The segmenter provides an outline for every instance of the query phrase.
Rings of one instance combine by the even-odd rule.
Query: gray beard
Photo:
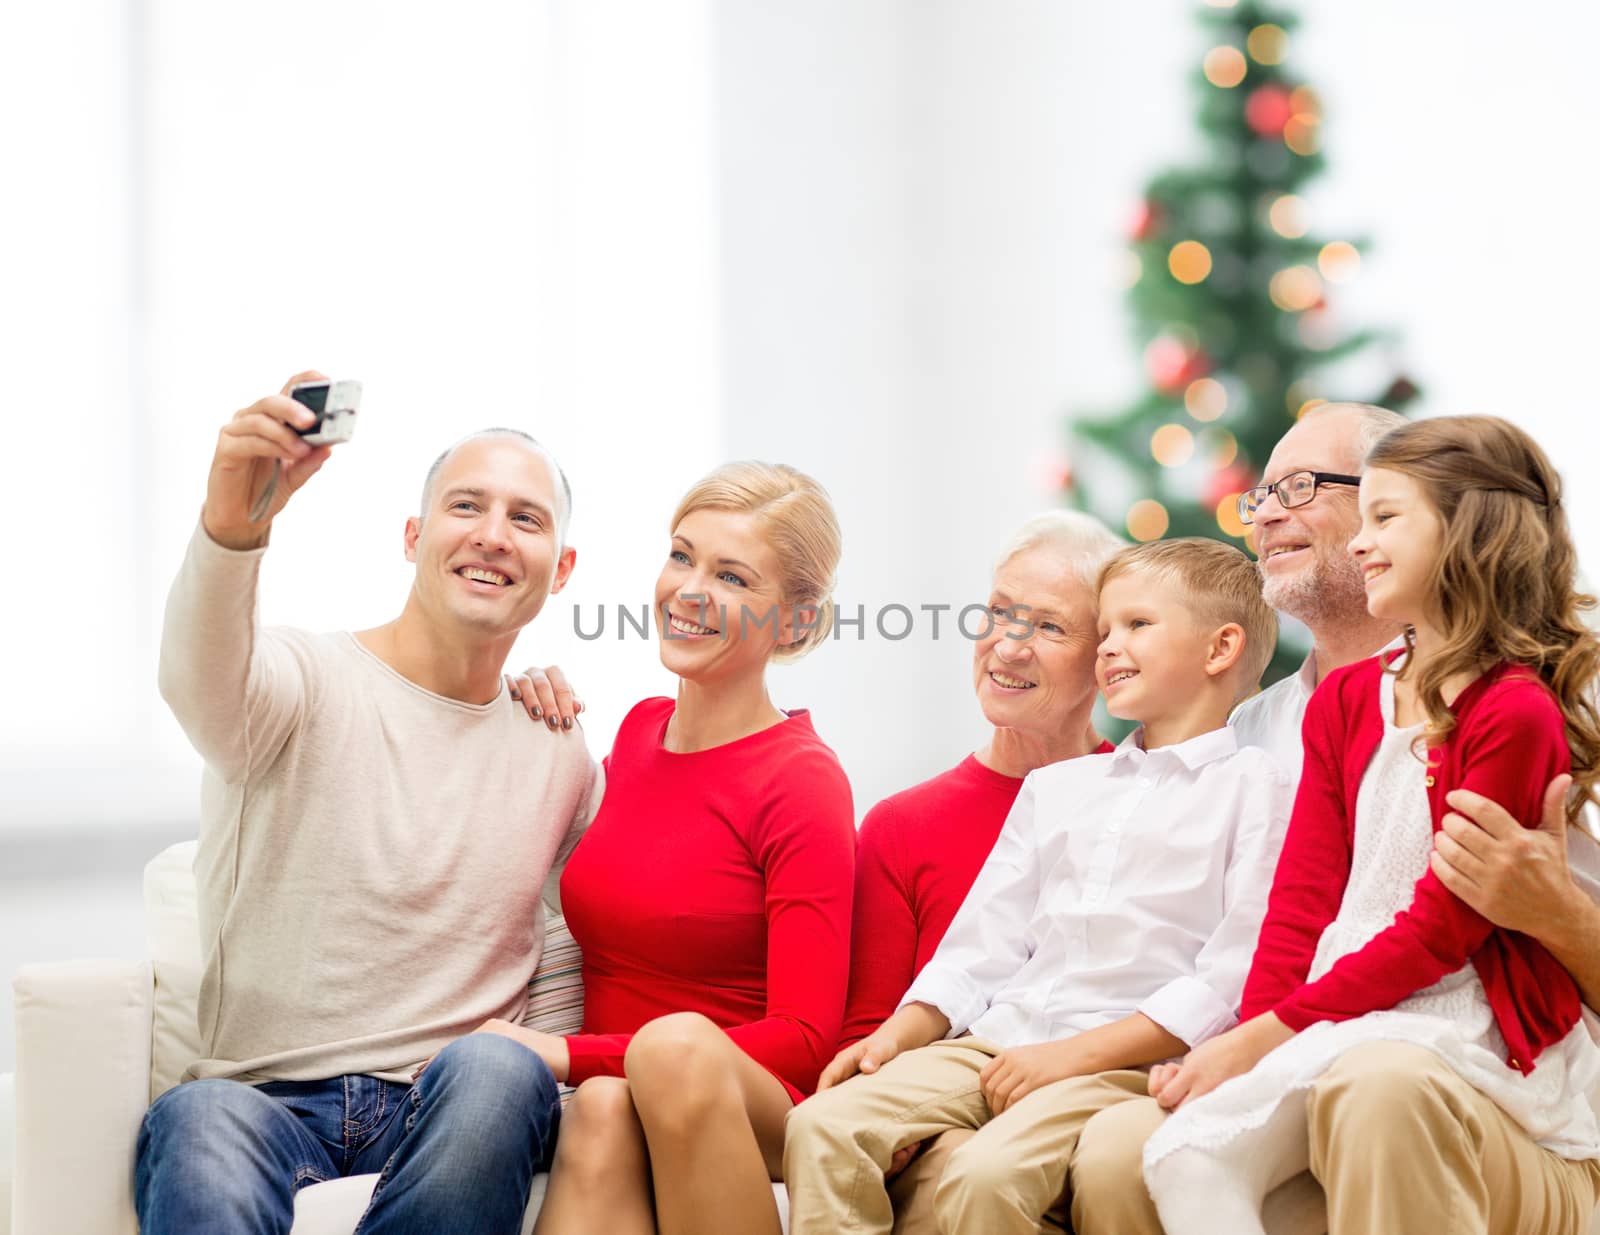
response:
[[[1368,619],[1364,581],[1359,565],[1353,559],[1341,554],[1339,559],[1331,561],[1318,554],[1311,570],[1300,572],[1290,578],[1267,578],[1263,573],[1263,597],[1271,607],[1296,619],[1314,631],[1320,626],[1353,624]]]

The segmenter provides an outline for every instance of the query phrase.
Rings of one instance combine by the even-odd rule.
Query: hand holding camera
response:
[[[271,522],[293,494],[323,465],[333,444],[349,440],[354,431],[361,390],[359,382],[333,381],[313,370],[292,377],[279,394],[266,397],[240,411],[221,429],[210,472],[203,521],[207,534],[220,545],[239,550],[265,545]]]

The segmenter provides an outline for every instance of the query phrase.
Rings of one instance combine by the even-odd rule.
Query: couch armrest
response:
[[[133,1235],[138,1230],[131,1199],[135,1142],[149,1100],[153,978],[148,962],[93,960],[23,967],[14,979],[17,1069],[15,1077],[16,1145],[12,1235]]]

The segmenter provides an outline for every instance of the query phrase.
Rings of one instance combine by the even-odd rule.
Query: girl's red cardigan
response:
[[[1340,959],[1316,982],[1305,982],[1320,936],[1339,908],[1351,869],[1356,804],[1362,777],[1384,734],[1378,688],[1385,663],[1377,657],[1331,673],[1310,699],[1303,725],[1305,767],[1242,1002],[1245,1019],[1270,1010],[1295,1032],[1321,1020],[1336,1021],[1391,1007],[1472,960],[1484,987],[1514,1068],[1529,1074],[1543,1049],[1561,1040],[1580,1019],[1577,983],[1543,946],[1525,934],[1496,927],[1450,892],[1428,868],[1420,872],[1411,905],[1361,949]],[[1571,765],[1563,716],[1550,690],[1526,667],[1501,664],[1470,684],[1451,706],[1458,724],[1445,743],[1429,750],[1428,795],[1435,832],[1448,809],[1444,795],[1457,788],[1471,789],[1498,803],[1526,826],[1538,826],[1546,785]]]

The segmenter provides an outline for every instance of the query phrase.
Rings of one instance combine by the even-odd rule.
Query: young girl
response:
[[[1544,786],[1570,768],[1578,792],[1569,808],[1574,817],[1600,777],[1600,721],[1591,698],[1600,646],[1578,617],[1594,600],[1574,593],[1575,557],[1552,466],[1522,431],[1494,417],[1425,420],[1393,431],[1369,452],[1360,488],[1361,530],[1349,548],[1363,567],[1370,613],[1408,626],[1405,650],[1338,670],[1315,692],[1304,720],[1304,775],[1236,1028],[1151,1074],[1151,1093],[1174,1113],[1145,1146],[1145,1176],[1169,1234],[1261,1231],[1260,1204],[1267,1191],[1308,1167],[1306,1091],[1328,1067],[1358,1044],[1384,1039],[1423,1046],[1507,1112],[1543,1148],[1572,1161],[1600,1157],[1600,1132],[1583,1092],[1600,1073],[1600,1056],[1580,1020],[1578,992],[1570,975],[1530,937],[1496,928],[1445,889],[1428,866],[1448,792],[1465,787],[1499,801],[1524,821],[1538,821]]]

